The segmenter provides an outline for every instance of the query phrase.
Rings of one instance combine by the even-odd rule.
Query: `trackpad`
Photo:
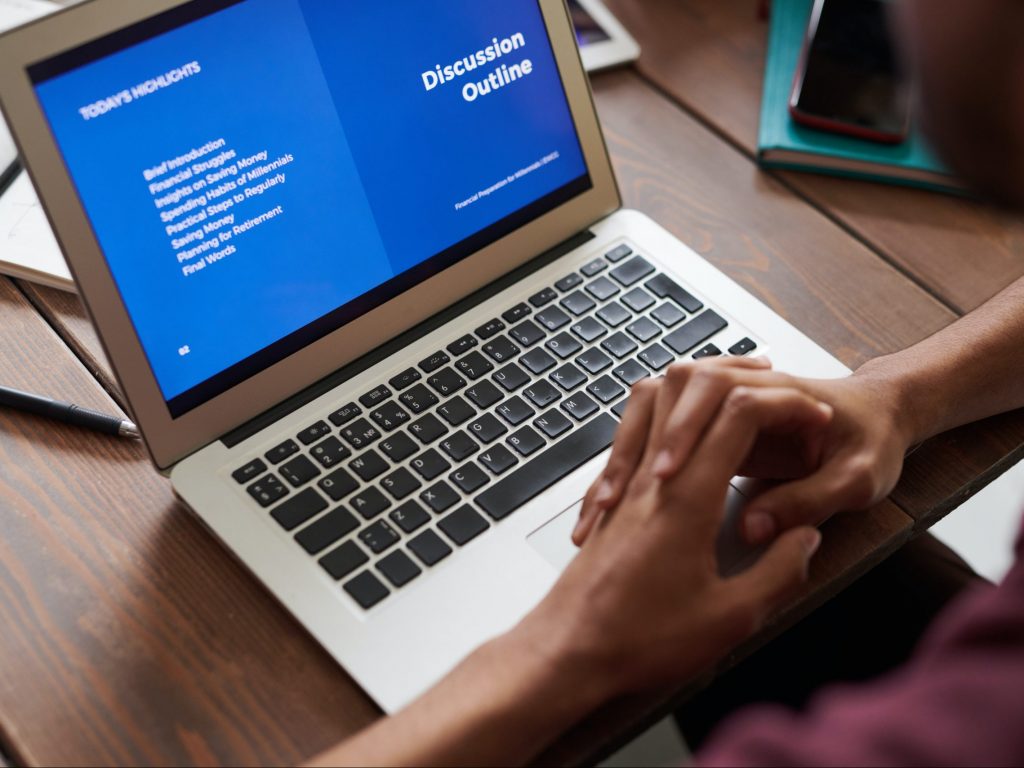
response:
[[[528,543],[548,562],[559,571],[564,570],[579,551],[570,538],[578,518],[582,504],[581,500],[562,512],[536,531],[527,536]],[[719,568],[725,576],[738,572],[755,560],[758,552],[744,543],[738,534],[737,528],[738,516],[745,502],[744,498],[736,488],[731,486],[727,498],[722,530],[717,543]]]

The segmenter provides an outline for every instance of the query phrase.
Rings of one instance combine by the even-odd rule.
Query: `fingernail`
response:
[[[763,512],[753,512],[747,516],[745,523],[745,530],[748,541],[755,544],[763,543],[773,537],[776,527],[774,519],[771,515]]]
[[[652,469],[653,474],[660,476],[667,474],[671,471],[673,462],[672,457],[669,451],[664,450],[659,453],[654,462]]]
[[[809,558],[814,555],[820,546],[822,539],[822,534],[816,529],[812,529],[807,532],[804,538],[803,544]]]
[[[818,407],[825,417],[830,418],[834,415],[834,411],[833,407],[826,403],[819,403]]]
[[[612,498],[614,493],[614,489],[613,485],[609,479],[605,478],[602,481],[595,496],[595,505],[602,506],[608,503]]]

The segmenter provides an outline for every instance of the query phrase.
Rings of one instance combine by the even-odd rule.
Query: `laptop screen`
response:
[[[537,0],[439,0],[399,3],[322,0],[198,0],[29,68],[36,93],[171,414],[177,417],[590,188],[591,181]]]

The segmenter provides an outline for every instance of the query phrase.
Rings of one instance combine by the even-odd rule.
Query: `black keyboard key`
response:
[[[250,486],[247,490],[249,494],[261,507],[266,508],[282,498],[288,495],[290,491],[275,475],[269,474]]]
[[[413,384],[421,380],[422,376],[420,372],[414,368],[410,368],[389,380],[389,385],[397,391],[401,391],[407,388]]]
[[[314,488],[307,488],[271,511],[271,516],[287,531],[293,530],[329,507],[327,502]]]
[[[685,313],[672,303],[666,303],[654,310],[650,315],[666,328],[670,328],[676,325],[686,317]]]
[[[536,325],[533,321],[528,320],[521,323],[510,330],[510,336],[525,348],[529,347],[543,339],[545,335],[544,331]]]
[[[446,460],[434,449],[431,449],[412,460],[410,464],[414,471],[427,481],[431,481],[451,468],[451,464]]]
[[[507,428],[493,415],[489,413],[481,415],[476,421],[471,422],[468,426],[468,433],[484,444],[490,443],[508,431]]]
[[[516,464],[519,460],[503,445],[497,444],[483,451],[478,458],[478,461],[494,474],[499,475],[503,473]]]
[[[394,463],[400,462],[409,457],[419,449],[418,445],[404,432],[400,432],[391,435],[382,440],[378,446],[383,453]]]
[[[419,363],[419,367],[424,373],[428,374],[432,373],[451,361],[450,355],[440,351],[434,353]]]
[[[365,571],[344,585],[344,589],[363,609],[368,610],[388,596],[390,592],[370,571]]]
[[[351,498],[349,504],[366,520],[371,520],[375,518],[391,506],[391,502],[380,490],[375,487],[371,487],[365,489]]]
[[[713,357],[718,357],[722,355],[722,351],[714,344],[707,344],[692,355],[692,358],[696,360]]]
[[[568,275],[556,282],[555,287],[560,292],[565,293],[582,284],[583,279],[579,274],[573,273]]]
[[[527,353],[520,359],[520,363],[528,370],[537,376],[548,370],[556,365],[555,359],[542,349],[538,348]]]
[[[640,353],[639,358],[654,371],[660,371],[674,361],[675,357],[658,343]]]
[[[545,329],[552,332],[558,330],[571,322],[570,317],[558,307],[550,307],[537,314],[536,319]]]
[[[625,388],[609,376],[603,376],[589,385],[586,390],[603,404],[608,404],[625,393]]]
[[[342,429],[341,434],[342,438],[354,449],[358,450],[371,444],[381,438],[381,433],[375,428],[364,418],[360,418]]]
[[[662,331],[657,325],[648,318],[642,317],[625,328],[629,334],[641,342],[647,342],[657,337]]]
[[[592,374],[596,374],[610,367],[613,363],[612,359],[605,354],[600,350],[595,348],[587,350],[576,359],[576,363],[585,370]]]
[[[389,469],[389,465],[375,450],[369,450],[354,460],[349,464],[349,468],[363,480],[367,482],[372,480],[384,473]]]
[[[727,322],[713,310],[707,310],[664,337],[663,343],[681,356],[706,341],[712,336],[727,327]]]
[[[439,522],[438,526],[449,539],[459,546],[463,546],[490,527],[489,523],[478,513],[467,505],[451,513]]]
[[[527,399],[533,403],[539,408],[545,408],[556,403],[561,397],[561,392],[554,387],[548,380],[540,380],[535,382],[525,389],[523,393]]]
[[[578,468],[611,445],[619,422],[607,414],[602,414],[562,440],[476,497],[476,502],[492,519],[501,520],[559,480]]]
[[[486,474],[478,465],[473,462],[469,462],[449,475],[449,479],[465,493],[471,493],[489,482],[489,478]]]
[[[625,294],[621,300],[625,305],[637,313],[645,311],[650,307],[655,304],[655,299],[642,288],[638,287]]]
[[[632,318],[634,316],[617,301],[609,304],[598,311],[596,315],[599,319],[611,328],[616,328]]]
[[[266,453],[265,457],[270,463],[275,465],[280,463],[296,453],[300,450],[298,444],[293,440],[288,440],[276,446]]]
[[[360,404],[366,408],[372,408],[378,405],[393,395],[391,391],[387,386],[381,385],[360,397]]]
[[[453,357],[458,357],[473,348],[477,346],[478,342],[474,336],[467,334],[446,347],[448,351]]]
[[[541,415],[534,423],[544,434],[553,439],[561,435],[567,431],[572,427],[572,422],[563,414],[559,411],[553,409]]]
[[[385,551],[399,541],[400,537],[393,527],[383,520],[378,520],[364,528],[358,535],[359,540],[374,554],[379,554]]]
[[[505,322],[509,324],[513,324],[518,322],[532,313],[531,307],[524,303],[520,303],[503,313],[502,317]]]
[[[289,484],[296,488],[301,486],[310,481],[322,473],[307,456],[300,455],[280,467],[279,472]]]
[[[419,498],[426,504],[436,513],[441,513],[450,508],[458,502],[460,497],[456,492],[446,481],[441,481],[420,493]]]
[[[458,426],[476,415],[476,411],[460,396],[457,396],[440,407],[437,412],[447,423],[453,426]]]
[[[567,333],[563,332],[545,342],[545,346],[548,351],[552,352],[561,359],[565,359],[579,352],[584,347],[577,339]]]
[[[593,298],[600,302],[606,301],[619,293],[621,289],[606,277],[600,277],[587,285],[585,289]]]
[[[586,375],[581,371],[573,363],[568,363],[551,374],[549,378],[564,390],[568,392],[576,388],[586,381]]]
[[[484,345],[484,351],[491,359],[500,364],[506,362],[516,356],[521,352],[521,348],[517,346],[506,336],[503,335],[496,338]]]
[[[475,330],[475,333],[482,341],[490,338],[504,330],[506,326],[501,320],[494,318]]]
[[[475,380],[488,373],[494,369],[494,365],[489,361],[478,351],[474,351],[457,361],[456,365],[460,372],[466,376],[469,380]]]
[[[420,534],[409,542],[409,548],[418,559],[425,565],[429,567],[434,565],[450,555],[452,550],[433,530],[427,530]]]
[[[513,426],[517,426],[528,419],[536,413],[521,397],[515,396],[507,400],[496,408],[496,413]]]
[[[428,378],[429,385],[441,395],[445,397],[453,394],[466,386],[466,381],[457,373],[451,368],[446,368]]]
[[[705,306],[697,299],[666,275],[660,274],[646,283],[646,287],[658,298],[670,298],[691,314],[698,312]]]
[[[629,401],[629,397],[621,400],[612,407],[611,411],[621,420],[627,408]]]
[[[634,359],[629,359],[616,366],[613,370],[613,374],[630,388],[640,380],[650,377],[650,373]]]
[[[616,263],[629,256],[632,254],[632,250],[628,245],[622,244],[606,254],[605,258],[612,263]]]
[[[593,309],[596,305],[595,301],[580,291],[576,291],[562,299],[561,306],[576,316],[583,315]]]
[[[381,485],[391,496],[397,500],[402,500],[417,490],[423,485],[406,468],[400,468],[386,476],[380,481]]]
[[[318,486],[334,501],[339,501],[357,489],[360,485],[348,472],[343,469],[338,469],[333,472],[323,479],[318,482]]]
[[[601,342],[601,347],[615,357],[620,359],[631,354],[638,349],[638,344],[621,332],[619,332]]]
[[[308,554],[313,555],[317,554],[358,528],[359,524],[356,518],[344,508],[338,508],[296,534],[296,540]]]
[[[418,384],[404,392],[399,397],[399,401],[413,414],[420,414],[439,402],[439,398],[423,384]]]
[[[655,271],[654,266],[641,256],[634,256],[633,258],[625,262],[613,269],[610,273],[612,277],[624,287],[629,287],[646,277]]]
[[[583,341],[586,343],[590,343],[603,336],[608,333],[608,329],[592,317],[586,317],[581,320],[572,326],[570,330]]]
[[[343,578],[368,561],[368,557],[354,542],[348,541],[319,560],[320,565],[336,580]]]
[[[522,456],[527,457],[539,450],[546,444],[543,439],[531,426],[525,426],[506,439],[506,442]]]
[[[251,461],[244,466],[232,473],[233,479],[240,484],[244,484],[257,478],[259,475],[267,470],[267,466],[262,460],[257,458]]]
[[[430,516],[416,501],[410,500],[394,510],[389,515],[390,519],[400,528],[406,533],[411,533],[418,529],[430,521]]]
[[[391,432],[409,421],[410,417],[409,413],[403,409],[396,403],[392,401],[385,404],[370,413],[370,417],[376,424],[379,427],[387,432]]]
[[[331,426],[325,421],[320,421],[303,430],[296,436],[304,445],[308,446],[325,436],[329,435],[332,431]]]
[[[586,394],[580,392],[567,398],[561,403],[560,407],[578,421],[582,421],[588,418],[600,409],[598,404]]]
[[[530,381],[530,377],[515,363],[510,363],[494,374],[493,380],[499,384],[502,388],[509,392],[513,392],[525,385]]]
[[[743,356],[748,354],[757,348],[757,344],[750,338],[744,338],[728,349],[730,355],[737,356]]]
[[[603,259],[599,258],[590,262],[580,269],[585,277],[590,278],[595,276],[608,267],[608,263]]]
[[[330,468],[335,466],[352,455],[352,452],[345,446],[341,442],[337,437],[332,436],[313,447],[310,452],[312,457],[325,468]]]
[[[557,298],[557,294],[552,288],[546,288],[529,298],[529,302],[533,307],[538,308],[545,306]]]
[[[410,582],[422,573],[421,569],[402,551],[396,551],[385,557],[378,562],[376,567],[394,587],[400,588]]]
[[[479,408],[484,409],[488,408],[503,399],[504,395],[493,383],[488,380],[484,380],[476,383],[466,392],[466,396]]]
[[[362,414],[362,410],[356,403],[348,403],[327,418],[338,428],[343,426]]]
[[[428,445],[443,436],[449,431],[447,427],[432,414],[428,414],[410,425],[409,430],[422,444]]]

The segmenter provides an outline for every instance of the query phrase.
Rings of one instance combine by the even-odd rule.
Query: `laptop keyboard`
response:
[[[728,326],[726,321],[627,245],[621,245],[439,350],[237,469],[232,476],[248,493],[364,609],[371,608],[477,538],[496,523],[610,446],[628,400],[628,389],[639,380],[656,375],[677,359],[722,355],[718,347],[706,342]],[[728,350],[733,355],[751,354],[757,345],[747,337]]]

